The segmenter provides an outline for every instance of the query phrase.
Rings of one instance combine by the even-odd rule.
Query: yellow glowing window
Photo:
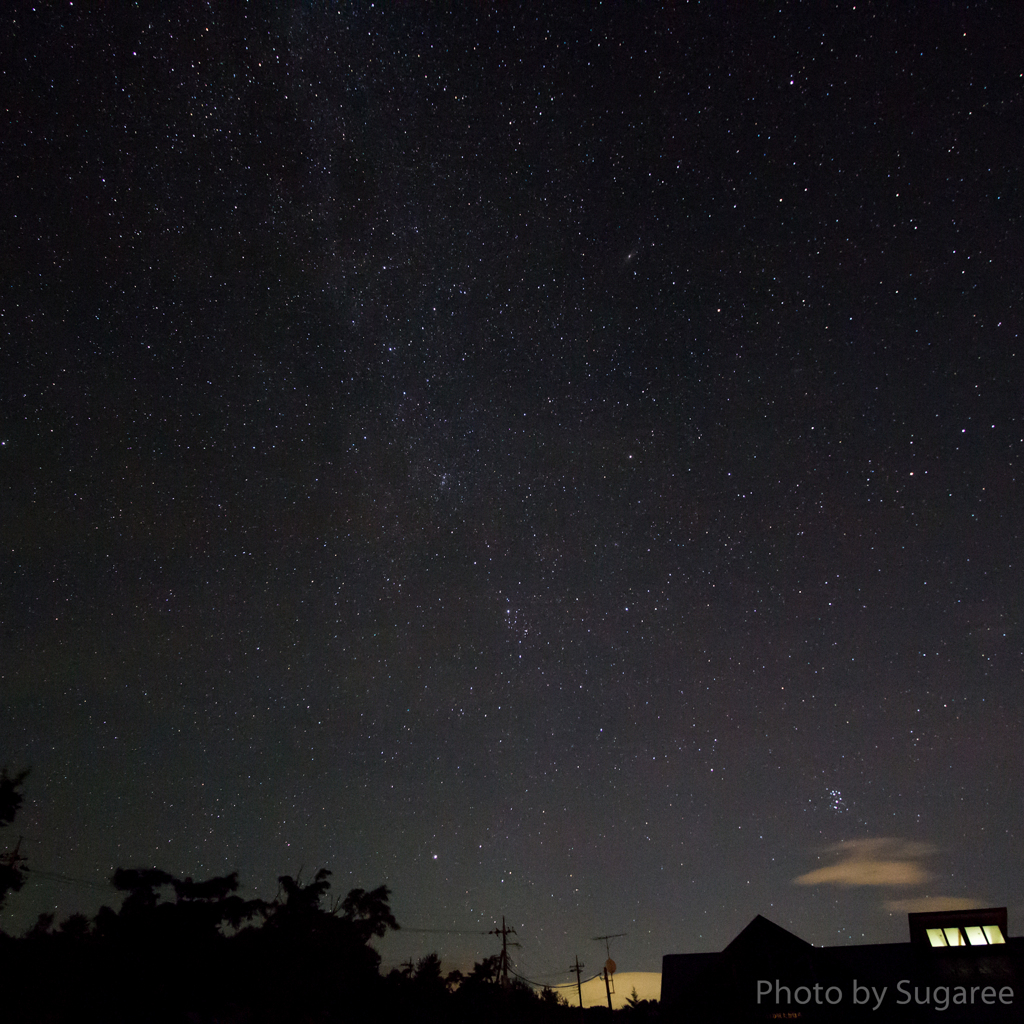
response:
[[[977,926],[965,926],[964,930],[968,943],[972,946],[980,946],[987,945],[987,940],[981,927]]]
[[[983,928],[985,936],[990,944],[1004,944],[1005,940],[1001,931],[998,925],[988,925]]]
[[[926,930],[927,936],[932,947],[945,947],[947,944],[942,928],[930,928]]]
[[[962,946],[966,944],[958,928],[952,927],[943,929],[947,942],[949,946]]]

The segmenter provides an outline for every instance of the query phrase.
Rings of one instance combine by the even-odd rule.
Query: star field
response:
[[[1022,813],[1022,286],[1020,14],[1007,5],[963,2],[932,18],[901,4],[561,8],[308,3],[264,7],[15,5],[0,35],[5,99],[0,320],[0,763],[33,767],[17,828],[31,867],[78,881],[35,879],[6,904],[0,927],[19,932],[43,909],[94,911],[114,867],[152,865],[195,879],[237,869],[248,890],[271,898],[277,874],[331,867],[339,890],[388,884],[401,931],[380,942],[386,967],[433,950],[462,969],[495,950],[483,933],[508,916],[526,975],[556,982],[577,953],[596,962],[591,935],[613,933],[620,968],[658,971],[663,953],[720,949],[758,912],[816,943],[903,940],[907,900],[965,899],[1008,907],[1013,934],[1024,914],[1017,859]]]

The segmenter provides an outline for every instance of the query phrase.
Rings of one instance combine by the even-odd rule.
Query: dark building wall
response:
[[[760,916],[721,953],[664,956],[663,960],[662,1005],[666,1019],[702,1024],[706,1021],[760,1022],[786,1020],[890,1024],[894,1022],[1024,1022],[1024,939],[1010,939],[1002,946],[935,949],[916,943],[816,948]]]

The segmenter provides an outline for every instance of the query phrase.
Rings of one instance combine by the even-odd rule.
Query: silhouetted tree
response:
[[[423,989],[440,991],[445,989],[445,984],[441,969],[441,961],[439,955],[435,952],[426,955],[417,962],[413,978],[415,983]]]
[[[76,914],[56,928],[54,914],[43,914],[20,940],[0,935],[4,968],[20,981],[16,1020],[60,1022],[81,1019],[84,1012],[113,1023],[143,1019],[179,1023],[187,1020],[258,1021],[263,1024],[367,1016],[384,995],[379,954],[368,943],[398,925],[390,911],[388,888],[351,890],[344,899],[329,900],[330,872],[321,869],[307,885],[299,878],[280,876],[280,891],[273,902],[241,899],[237,873],[201,881],[179,879],[157,867],[119,868],[110,880],[124,896],[119,912],[102,906],[93,921]],[[426,956],[409,980],[409,1008],[432,1004],[437,1022],[449,996],[437,956]]]
[[[86,940],[91,932],[91,925],[88,917],[81,913],[74,913],[61,923],[59,930],[61,935],[71,941],[80,942]]]
[[[25,932],[24,937],[31,941],[37,941],[53,934],[53,927],[56,915],[52,912],[43,912],[38,915],[36,922]]]
[[[298,877],[280,875],[278,896],[265,907],[263,926],[243,928],[232,941],[232,953],[240,976],[252,977],[254,986],[266,986],[273,981],[272,1013],[313,1014],[332,1006],[371,1003],[382,980],[379,973],[380,957],[368,940],[398,926],[388,906],[389,890],[384,886],[370,892],[354,888],[343,900],[329,901],[330,871],[321,868],[307,885]]]
[[[142,1013],[142,1007],[151,1004],[162,1006],[170,1015],[184,1013],[187,1009],[217,1005],[236,982],[228,936],[267,906],[261,901],[246,901],[237,896],[238,873],[197,882],[190,878],[180,879],[159,868],[118,868],[110,879],[114,887],[125,894],[119,913],[103,906],[97,914],[88,944],[105,964],[115,965],[119,982],[112,996],[121,1014]]]
[[[431,953],[419,959],[412,979],[411,994],[415,1003],[413,1010],[415,1016],[422,1020],[445,1018],[445,1008],[450,996],[441,968],[441,960],[437,953]]]
[[[465,979],[464,986],[473,987],[488,984],[497,984],[500,976],[501,957],[498,953],[479,962],[475,962],[469,976]]]
[[[29,773],[28,768],[12,778],[5,767],[0,773],[0,826],[5,826],[12,823],[23,802],[23,795],[20,791],[23,784]]]
[[[352,889],[342,903],[341,908],[345,916],[355,927],[358,934],[362,936],[365,943],[372,937],[383,937],[388,929],[399,930],[400,927],[392,914],[388,902],[391,892],[385,885],[368,892],[362,889]]]
[[[235,894],[239,886],[237,872],[197,883],[190,878],[180,880],[159,869],[119,869],[115,871],[111,881],[115,888],[128,893],[117,917],[128,930],[158,928],[166,937],[181,941],[197,941],[221,934],[221,925],[229,924],[236,929],[243,923],[265,911],[267,904],[259,900],[246,901]],[[174,902],[160,902],[158,889],[172,888],[176,897]]]
[[[212,878],[204,882],[194,882],[192,878],[188,877],[183,880],[172,879],[171,884],[174,890],[178,901],[194,901],[217,902],[225,900],[232,893],[236,892],[239,885],[237,871],[226,876]]]
[[[541,1003],[546,1006],[555,1007],[568,1006],[567,1000],[559,993],[547,986],[544,986],[538,996]]]
[[[501,1008],[499,978],[500,955],[496,954],[474,964],[470,973],[463,980],[454,994],[454,1002],[463,1018],[472,1020],[492,1017],[497,1010]]]
[[[656,1001],[639,998],[634,985],[626,1001],[626,1005],[617,1013],[628,1020],[642,1024],[642,1022],[653,1022],[659,1020],[660,1010],[660,1004]]]
[[[111,878],[111,884],[120,891],[128,893],[122,904],[121,916],[126,918],[141,915],[155,908],[159,899],[157,889],[171,885],[174,881],[173,876],[159,869],[127,869],[117,868]]]
[[[23,802],[22,786],[29,773],[27,769],[11,777],[5,767],[0,774],[0,827],[5,827],[13,822]],[[7,893],[16,892],[22,888],[25,878],[25,859],[20,855],[20,839],[13,849],[0,856],[0,908],[2,910]]]

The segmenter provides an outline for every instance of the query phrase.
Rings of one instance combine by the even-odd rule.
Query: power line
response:
[[[32,867],[25,867],[25,873],[31,877],[36,877],[65,884],[78,885],[108,892],[113,888],[110,882],[103,884],[94,881],[61,874]]]
[[[553,979],[563,978],[566,974],[566,970],[555,970],[542,973],[536,971],[538,977],[542,978]]]
[[[400,930],[404,932],[447,934],[474,935],[489,935],[494,933],[487,931],[464,930],[412,927],[402,925]]]
[[[511,934],[516,934],[515,930],[506,926],[505,918],[503,915],[501,928],[493,930],[487,933],[502,937],[502,950],[499,960],[499,970],[502,976],[502,984],[506,989],[508,986],[508,976],[510,964],[508,953],[508,936]],[[511,945],[519,945],[514,943]]]
[[[514,968],[510,968],[510,973],[519,980],[536,987],[546,987],[543,983],[527,977],[517,972]]]

